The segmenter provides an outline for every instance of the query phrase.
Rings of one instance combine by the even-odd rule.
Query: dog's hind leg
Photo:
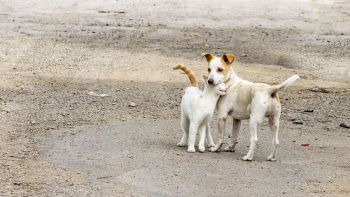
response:
[[[182,117],[181,120],[181,124],[183,132],[183,135],[181,141],[176,145],[180,147],[187,146],[188,142],[189,128],[190,121],[186,117]]]
[[[213,140],[210,130],[210,122],[208,122],[206,126],[206,135],[208,142],[208,147],[211,148],[209,147],[213,147],[215,146],[215,142],[214,144]]]
[[[279,142],[278,138],[279,122],[280,114],[280,110],[275,111],[278,112],[275,114],[270,116],[269,119],[269,125],[273,133],[273,141],[272,139],[273,146],[273,150],[269,156],[267,158],[268,161],[275,161],[276,159],[276,155],[277,149]]]
[[[250,128],[250,143],[249,150],[246,156],[243,157],[243,160],[246,161],[251,161],[253,159],[254,153],[256,146],[256,142],[258,141],[257,134],[257,129],[258,121],[260,117],[256,117],[252,116],[254,117],[250,117],[249,130]]]
[[[233,152],[235,151],[235,147],[238,142],[238,137],[241,124],[241,120],[233,119],[233,125],[231,139],[231,144],[224,149],[226,151]]]

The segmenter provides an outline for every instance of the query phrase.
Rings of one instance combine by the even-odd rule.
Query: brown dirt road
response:
[[[213,1],[138,1],[134,0],[98,1],[67,0],[63,1],[12,1],[2,0],[0,7],[0,196],[346,196],[350,196],[350,130],[339,126],[342,123],[350,125],[350,3],[345,0],[274,0],[266,2],[261,0]],[[296,72],[302,77],[286,91],[280,94],[282,106],[280,145],[277,162],[264,161],[271,147],[269,129],[263,125],[259,131],[259,141],[254,161],[244,163],[241,159],[248,149],[248,132],[247,122],[243,123],[236,153],[201,153],[187,154],[186,149],[175,146],[181,137],[179,105],[183,88],[189,85],[188,77],[170,69],[176,64],[181,63],[190,67],[196,74],[197,78],[206,73],[206,61],[200,58],[201,52],[209,52],[219,56],[225,53],[235,54],[234,70],[242,78],[257,82],[278,84]],[[212,123],[213,137],[217,136],[216,117]],[[94,96],[90,93],[108,94],[107,97]],[[131,101],[136,102],[136,107],[128,107]],[[300,143],[310,143],[309,147],[301,147]],[[227,133],[233,125],[229,119]],[[303,112],[308,109],[314,112]]]

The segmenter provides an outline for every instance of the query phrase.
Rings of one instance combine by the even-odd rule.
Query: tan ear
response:
[[[216,57],[215,56],[209,53],[203,53],[201,54],[202,58],[205,57],[206,57],[208,63],[209,62],[213,59]]]
[[[230,54],[224,54],[221,59],[228,65],[231,65],[233,63],[234,59],[234,55]]]
[[[205,82],[208,80],[208,77],[204,75],[203,74],[203,78]]]

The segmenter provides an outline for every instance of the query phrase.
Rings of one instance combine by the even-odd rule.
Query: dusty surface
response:
[[[299,1],[208,1],[126,1],[59,1],[4,1],[0,3],[0,161],[0,196],[346,196],[350,196],[350,130],[339,126],[342,122],[350,126],[350,56],[350,5],[346,0],[332,1],[325,0]],[[302,77],[285,92],[280,94],[283,110],[281,118],[281,144],[276,162],[265,161],[271,148],[270,130],[263,125],[259,131],[259,142],[254,161],[244,163],[241,159],[248,150],[248,132],[247,122],[243,122],[236,153],[201,153],[188,154],[185,148],[175,147],[182,135],[179,122],[182,89],[190,84],[187,77],[170,68],[177,63],[185,64],[195,71],[197,78],[206,73],[206,62],[199,57],[203,51],[219,55],[226,53],[236,54],[234,69],[239,76],[252,81],[278,84],[296,72]],[[214,137],[216,137],[216,118],[212,124]],[[310,143],[309,147],[302,147],[300,143]],[[136,103],[136,107],[128,107],[132,101]],[[231,127],[232,120],[228,120],[228,131]],[[94,96],[107,93],[107,97]],[[308,109],[314,112],[303,112]]]

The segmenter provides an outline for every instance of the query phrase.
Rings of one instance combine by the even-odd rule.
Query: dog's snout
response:
[[[211,84],[215,83],[214,82],[214,81],[211,77],[209,80],[208,78],[208,83]]]

